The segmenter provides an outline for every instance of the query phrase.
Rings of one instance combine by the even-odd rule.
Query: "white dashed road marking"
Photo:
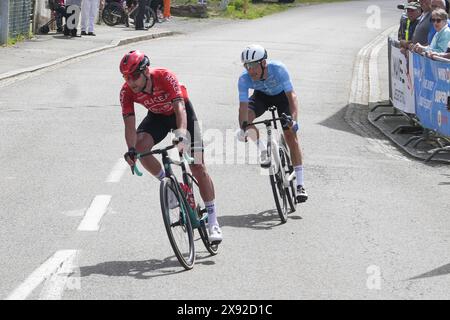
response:
[[[58,251],[46,261],[37,269],[18,287],[5,299],[8,300],[24,300],[45,280],[49,278],[56,273],[61,269],[65,268],[64,266],[66,262],[72,263],[77,253],[77,250],[61,250]]]
[[[100,221],[102,217],[106,211],[109,204],[111,200],[111,195],[97,195],[94,199],[86,212],[84,219],[81,222],[77,230],[80,231],[97,231],[99,228]]]
[[[124,173],[128,168],[129,171],[129,166],[126,161],[122,158],[120,158],[117,162],[115,166],[113,168],[106,181],[108,183],[115,183],[119,182]]]

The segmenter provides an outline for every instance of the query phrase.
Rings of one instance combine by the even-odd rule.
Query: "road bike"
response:
[[[282,223],[286,223],[288,218],[288,204],[290,209],[289,213],[296,211],[296,188],[294,182],[295,178],[295,174],[289,153],[288,148],[283,135],[279,133],[277,126],[277,122],[284,123],[290,121],[289,117],[283,113],[280,118],[275,117],[275,112],[276,108],[272,106],[268,109],[272,114],[272,118],[251,123],[244,123],[244,127],[261,124],[265,125],[267,133],[267,151],[268,161],[266,166],[269,170],[270,181],[277,210]]]
[[[210,254],[215,256],[218,252],[218,243],[210,242],[208,236],[207,228],[208,218],[207,211],[200,195],[198,180],[188,171],[187,164],[193,164],[194,159],[189,156],[185,153],[179,153],[181,161],[177,161],[169,157],[168,151],[176,147],[176,143],[164,148],[148,151],[137,154],[137,160],[149,155],[160,154],[162,157],[162,161],[165,172],[165,176],[160,184],[160,201],[162,214],[166,230],[168,236],[173,250],[180,264],[187,270],[192,269],[195,262],[194,229],[198,230],[203,243]],[[179,183],[177,178],[172,169],[172,164],[181,167],[182,173],[182,183]],[[140,177],[142,174],[135,165],[132,170]]]

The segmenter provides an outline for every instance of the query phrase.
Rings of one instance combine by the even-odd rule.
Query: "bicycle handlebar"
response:
[[[136,154],[136,159],[139,159],[152,154],[162,154],[176,147],[176,144],[173,144],[169,146],[164,148],[153,150],[141,153]],[[193,164],[195,160],[194,158],[190,156],[185,152],[181,153],[180,151],[179,154],[180,158],[184,159],[188,164]],[[142,172],[138,169],[136,162],[132,167],[132,171],[138,176],[143,176]]]
[[[243,129],[244,129],[249,126],[254,125],[260,124],[264,124],[267,126],[272,122],[280,121],[280,122],[284,121],[287,122],[292,121],[292,118],[288,118],[290,117],[284,113],[281,116],[281,117],[264,120],[250,123],[243,122]]]

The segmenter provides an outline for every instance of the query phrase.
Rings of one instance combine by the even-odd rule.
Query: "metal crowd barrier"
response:
[[[447,127],[443,130],[439,128],[428,127],[422,123],[416,113],[416,109],[423,113],[423,106],[416,99],[416,91],[420,84],[414,83],[414,78],[418,75],[414,75],[414,69],[416,66],[413,61],[418,59],[413,57],[416,54],[408,50],[409,54],[407,58],[399,52],[400,43],[397,39],[388,38],[389,84],[389,104],[378,104],[370,110],[372,112],[380,107],[393,107],[392,113],[382,113],[373,120],[376,121],[384,117],[395,117],[402,116],[408,119],[410,125],[402,125],[395,128],[391,133],[394,134],[416,134],[406,141],[405,147],[414,141],[412,147],[415,148],[422,142],[433,142],[439,147],[431,150],[431,154],[425,161],[429,161],[437,154],[441,152],[450,152],[450,137],[442,134],[437,131],[442,131],[446,132]],[[448,84],[447,91],[447,111],[450,111],[450,74],[448,74],[446,80]],[[450,63],[450,59],[435,56],[432,60],[444,63]],[[432,107],[436,105],[436,101],[433,97],[429,99],[430,105],[430,117]],[[431,73],[429,69],[425,70],[424,62],[419,61],[423,69],[420,74],[422,75],[426,72]],[[444,117],[447,125],[450,117],[441,113],[439,116]],[[434,83],[442,85],[442,79],[436,79]],[[442,102],[438,101],[438,108],[442,108]],[[425,54],[421,54],[426,59],[430,59]],[[404,81],[411,81],[408,86]],[[411,102],[408,104],[407,96]],[[438,68],[437,65],[432,68]],[[417,109],[419,105],[421,109]]]

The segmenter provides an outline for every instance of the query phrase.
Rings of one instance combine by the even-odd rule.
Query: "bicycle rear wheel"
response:
[[[180,264],[187,270],[192,269],[195,261],[195,252],[193,234],[191,223],[184,199],[175,182],[169,178],[165,178],[161,181],[160,190],[160,201],[163,218],[169,240],[173,250]],[[169,197],[173,197],[171,201],[169,201]],[[173,192],[173,196],[169,194]]]
[[[282,223],[287,223],[287,217],[288,209],[286,189],[284,188],[282,179],[281,174],[283,174],[283,169],[279,168],[277,173],[269,176],[273,193],[274,198],[277,210]]]
[[[193,193],[196,206],[196,213],[199,220],[204,216],[202,215],[206,212],[205,206],[200,194],[198,182],[196,180],[189,172],[187,175],[188,183]],[[199,222],[199,227],[197,228],[203,243],[208,252],[212,255],[216,255],[218,252],[218,244],[211,244],[209,241],[207,229],[207,219]]]

